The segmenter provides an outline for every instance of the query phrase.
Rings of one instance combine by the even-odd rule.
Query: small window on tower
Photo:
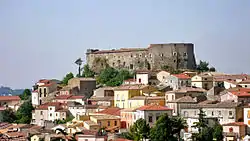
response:
[[[187,54],[188,53],[184,52],[184,56],[187,56]]]
[[[177,52],[173,52],[173,56],[177,56]]]

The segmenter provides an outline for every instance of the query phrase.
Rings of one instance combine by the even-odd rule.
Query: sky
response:
[[[124,47],[146,47],[150,44],[159,43],[189,42],[194,43],[195,49],[196,61],[203,60],[207,61],[220,72],[233,73],[250,73],[250,0],[139,0],[76,0],[72,1],[64,0],[1,0],[0,3],[0,85],[8,86],[14,88],[31,88],[34,83],[42,78],[51,78],[62,79],[65,74],[69,72],[77,73],[77,67],[73,62],[80,57],[86,62],[85,53],[88,48],[109,49],[114,49]]]

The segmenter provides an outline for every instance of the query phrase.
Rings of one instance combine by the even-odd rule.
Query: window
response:
[[[161,53],[160,56],[163,57],[163,53]]]
[[[247,87],[247,85],[244,86]]]
[[[149,123],[153,122],[152,116],[148,116],[148,122],[151,122]]]
[[[52,108],[49,109],[52,110]]]
[[[176,61],[177,60],[174,60],[174,64]]]
[[[52,117],[52,113],[50,113],[50,117]]]
[[[127,63],[123,62],[123,66],[127,65],[125,64]]]
[[[88,141],[88,139],[85,139],[85,141]]]
[[[108,121],[108,126],[110,126],[110,121]]]
[[[40,95],[42,92],[42,89],[40,87],[39,91]],[[40,97],[41,97],[42,96],[40,96]]]
[[[57,116],[58,116],[57,112],[56,115]]]
[[[131,53],[130,57],[132,58],[133,56]]]
[[[117,121],[114,121],[114,126],[117,126]]]
[[[246,113],[248,113],[247,116],[249,119],[250,117],[250,110]]]
[[[43,111],[40,111],[40,115],[43,115]]]
[[[184,56],[187,56],[187,54],[188,53],[184,52]]]
[[[150,58],[152,58],[152,54],[149,54]]]
[[[44,88],[44,94],[48,93],[45,91],[48,89]]]
[[[207,79],[208,78],[204,78],[205,82]]]
[[[142,54],[139,54],[140,59],[142,56]]]
[[[221,111],[218,111],[218,115],[221,116]]]
[[[139,78],[139,83],[141,83],[141,78]]]
[[[214,116],[214,112],[212,111],[211,115]]]
[[[113,61],[113,66],[115,66],[115,63]]]
[[[133,69],[133,64],[130,64],[130,69]]]
[[[194,113],[195,117],[197,114],[195,110]]]
[[[174,100],[174,95],[172,95],[172,99],[170,100]]]
[[[177,52],[173,52],[173,56],[176,56],[177,54]]]
[[[232,116],[233,115],[232,111],[229,111],[229,116]]]

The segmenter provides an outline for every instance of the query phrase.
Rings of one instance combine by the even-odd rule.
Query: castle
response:
[[[129,70],[137,70],[141,69],[154,70],[160,69],[164,66],[170,67],[174,69],[196,69],[196,64],[194,52],[194,45],[191,43],[170,43],[168,44],[150,44],[148,48],[125,48],[108,50],[88,49],[86,55],[87,59],[87,63],[91,69],[98,73],[102,69],[108,66],[118,69],[125,68]]]

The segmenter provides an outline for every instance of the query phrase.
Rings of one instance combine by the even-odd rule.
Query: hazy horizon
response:
[[[69,2],[65,0],[43,1],[39,0],[35,1],[30,0],[14,1],[2,0],[0,3],[0,15],[1,19],[0,26],[0,64],[1,68],[0,79],[0,85],[7,86],[13,88],[31,88],[36,81],[42,78],[57,79],[62,79],[69,72],[77,73],[77,67],[73,62],[80,57],[85,61],[85,53],[88,48],[105,49],[128,47],[146,47],[150,44],[161,43],[188,42],[195,44],[196,61],[203,60],[207,61],[219,71],[229,73],[250,73],[250,68],[249,64],[250,60],[249,52],[250,40],[250,1],[246,0],[239,1],[231,0],[212,0],[208,1],[192,0],[187,1],[183,0],[174,1],[168,0],[127,0],[123,1],[109,0],[103,1],[99,0],[83,1],[78,0]]]

